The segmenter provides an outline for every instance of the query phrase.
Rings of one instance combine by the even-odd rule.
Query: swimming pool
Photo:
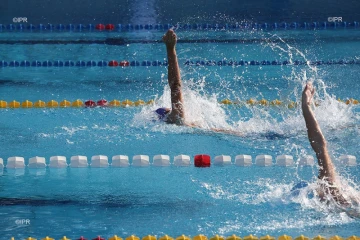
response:
[[[232,162],[237,154],[250,154],[254,160],[257,155],[268,154],[274,157],[284,154],[292,155],[295,161],[307,154],[313,155],[308,142],[301,110],[294,104],[300,100],[301,91],[306,79],[314,79],[318,91],[316,112],[338,169],[343,177],[355,185],[359,183],[359,167],[344,167],[339,164],[338,157],[344,154],[359,156],[359,105],[338,102],[350,98],[359,99],[359,90],[356,86],[359,76],[359,28],[344,29],[292,29],[276,31],[258,30],[203,30],[178,31],[179,41],[177,48],[184,84],[185,102],[189,118],[203,126],[205,130],[166,125],[154,120],[153,110],[160,106],[169,106],[170,99],[166,76],[165,47],[158,42],[164,31],[70,32],[66,31],[42,32],[2,32],[0,36],[2,41],[24,41],[20,44],[0,44],[1,59],[10,65],[12,61],[40,61],[43,66],[43,61],[72,61],[75,66],[1,67],[0,95],[2,100],[32,101],[93,100],[107,99],[156,101],[154,105],[131,107],[1,109],[1,157],[22,156],[26,161],[33,156],[44,156],[48,162],[51,156],[66,156],[68,161],[75,155],[93,156],[102,154],[110,157],[121,154],[131,157],[140,154],[150,155],[167,154],[172,158],[182,153],[192,157],[197,154],[208,154],[213,157],[223,154],[232,156]],[[216,234],[245,236],[250,234],[279,236],[285,234],[295,237],[302,234],[312,237],[319,234],[328,237],[336,234],[342,236],[359,235],[359,219],[321,203],[304,192],[295,196],[291,194],[292,187],[300,181],[315,182],[318,168],[309,166],[237,167],[233,165],[224,167],[197,168],[193,167],[130,168],[5,169],[1,176],[1,197],[11,200],[3,201],[1,207],[1,233],[5,238],[34,236],[38,238],[48,236],[59,238],[65,235],[73,239],[83,236],[90,238],[100,235],[107,238],[115,234],[124,237],[133,234],[140,236],[169,234],[174,237],[184,234],[192,236],[202,233],[209,237]],[[138,61],[140,66],[118,67],[76,66],[78,61],[112,61]],[[210,132],[209,127],[233,129],[243,133],[242,137]],[[250,99],[280,100],[282,104],[278,106],[245,103]],[[116,45],[95,43],[110,38],[125,39],[125,44]],[[144,61],[160,61],[162,66],[141,66]],[[290,64],[261,64],[262,61],[288,61]],[[43,42],[61,39],[69,43],[50,44]],[[16,224],[17,219],[29,219],[31,224]],[[228,99],[238,104],[225,105],[218,102]],[[80,39],[94,43],[73,43]],[[29,39],[40,43],[24,44]]]

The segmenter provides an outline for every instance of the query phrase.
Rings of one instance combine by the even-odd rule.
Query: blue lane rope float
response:
[[[339,21],[329,22],[324,21],[320,22],[289,22],[259,23],[245,22],[228,24],[230,23],[221,24],[219,23],[203,23],[201,24],[197,23],[189,24],[191,23],[179,24],[105,24],[100,23],[95,25],[93,24],[69,24],[65,25],[61,24],[40,24],[36,25],[32,24],[0,24],[0,31],[8,31],[12,32],[17,31],[21,32],[24,31],[98,31],[124,31],[155,30],[162,31],[173,27],[178,30],[188,31],[195,30],[250,30],[285,30],[289,29],[302,30],[325,29],[338,29],[336,28],[346,29],[359,28],[359,22],[357,21],[350,22],[344,21]]]
[[[246,65],[255,66],[260,65],[264,66],[285,65],[343,65],[360,64],[360,59],[350,59],[346,60],[333,60],[323,61],[325,60],[319,61],[321,60],[315,61],[301,61],[297,60],[293,61],[286,60],[282,61],[274,60],[265,60],[259,61],[253,60],[249,61],[239,60],[241,61],[231,60],[220,60],[216,61],[212,60],[186,60],[184,64],[184,65],[195,66],[248,66]]]
[[[56,60],[54,61],[46,60],[48,61],[37,61],[39,60],[29,61],[25,60],[19,61],[14,60],[8,62],[0,59],[0,68],[9,67],[22,67],[26,68],[33,67],[119,67],[130,67],[141,66],[145,67],[156,66],[168,66],[168,61],[151,60],[135,61],[137,60],[129,61],[123,60],[119,61],[113,60],[108,61],[104,60],[96,61],[95,60],[89,61]],[[286,60],[282,61],[276,60],[261,60],[263,61],[252,60],[248,61],[244,60],[187,60],[182,65],[191,66],[284,66],[289,65],[293,66],[310,65],[314,65],[318,66],[323,65],[360,65],[360,59],[342,59],[340,60],[329,60],[307,61],[301,61],[297,60],[293,61]]]

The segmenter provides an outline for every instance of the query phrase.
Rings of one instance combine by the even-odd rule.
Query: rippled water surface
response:
[[[359,182],[359,167],[344,167],[339,164],[338,157],[344,154],[359,156],[359,105],[347,105],[337,100],[359,99],[358,81],[360,74],[359,64],[249,66],[207,66],[185,65],[186,61],[273,61],[299,61],[360,60],[358,29],[347,30],[305,31],[254,31],[218,32],[178,31],[179,42],[177,48],[183,83],[186,112],[189,120],[201,126],[200,129],[167,125],[157,121],[153,111],[160,106],[170,106],[170,93],[167,84],[167,66],[109,67],[0,67],[0,99],[7,101],[44,101],[117,99],[122,100],[155,100],[155,105],[121,108],[0,109],[0,157],[23,156],[27,161],[29,157],[63,155],[69,159],[74,155],[92,156],[102,154],[111,157],[118,154],[127,155],[147,154],[151,158],[157,154],[168,154],[172,158],[179,154],[193,155],[206,153],[214,157],[222,154],[229,155],[248,154],[254,158],[260,154],[268,154],[274,157],[283,154],[293,155],[295,161],[307,154],[314,155],[310,147],[301,110],[296,104],[291,109],[287,105],[300,102],[301,91],[306,81],[311,80],[317,88],[315,112],[328,142],[331,155],[343,180],[356,189]],[[360,234],[358,208],[344,209],[320,202],[314,195],[317,167],[238,167],[233,166],[199,169],[192,166],[185,168],[137,168],[75,169],[17,170],[5,169],[0,176],[1,215],[1,232],[4,237],[50,236],[58,238],[64,235],[73,238],[83,235],[87,237],[136,234],[141,237],[148,234],[177,236],[184,233],[193,236],[201,233],[210,237],[215,234],[244,236],[249,234],[278,236],[284,234],[294,236],[303,235],[345,236]],[[39,39],[39,44],[0,44],[0,58],[5,61],[89,60],[165,61],[165,47],[158,41],[163,33],[142,31],[122,33],[79,35],[27,33],[14,36],[1,34],[1,40]],[[100,44],[45,44],[40,42],[48,39],[75,40],[81,38],[90,39],[123,38],[127,44],[116,45]],[[282,100],[281,106],[247,105],[246,101],[250,99]],[[307,181],[310,185],[293,195],[292,187],[301,181]],[[211,132],[211,127],[235,131],[241,136]],[[30,219],[30,224],[15,224],[16,219]],[[224,98],[238,103],[230,105],[219,104]],[[148,43],[138,43],[138,39],[147,39]]]

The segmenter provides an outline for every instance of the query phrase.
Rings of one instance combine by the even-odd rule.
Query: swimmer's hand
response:
[[[166,33],[162,38],[163,42],[165,43],[167,48],[175,48],[175,46],[177,42],[177,37],[175,33],[172,29],[169,29]]]
[[[302,102],[303,106],[308,106],[310,105],[313,98],[315,92],[315,88],[313,86],[311,82],[308,82],[306,85],[302,94]]]

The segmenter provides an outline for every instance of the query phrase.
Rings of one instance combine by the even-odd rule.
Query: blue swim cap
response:
[[[166,115],[168,112],[169,111],[165,108],[159,108],[155,111],[158,115],[159,119],[164,119],[162,118],[166,117]]]

